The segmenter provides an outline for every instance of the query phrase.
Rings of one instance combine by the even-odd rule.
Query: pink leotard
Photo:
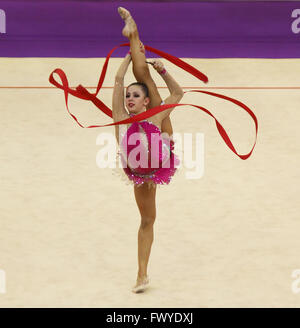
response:
[[[146,182],[150,182],[149,185],[158,184],[162,185],[170,182],[172,177],[175,173],[180,162],[178,157],[174,153],[174,141],[170,138],[163,135],[158,127],[152,123],[147,121],[133,122],[123,137],[120,146],[120,152],[123,169],[129,179],[137,185],[141,185]],[[131,118],[135,114],[130,114]]]

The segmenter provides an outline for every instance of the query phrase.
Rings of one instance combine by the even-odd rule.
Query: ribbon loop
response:
[[[49,82],[58,88],[64,91],[66,107],[69,113],[81,128],[93,128],[125,124],[141,121],[167,109],[182,106],[191,106],[200,109],[215,119],[217,129],[227,146],[239,157],[244,160],[248,158],[251,155],[256,143],[258,131],[258,122],[254,113],[242,102],[233,98],[228,97],[224,95],[206,91],[198,90],[192,90],[184,92],[195,92],[202,93],[223,99],[231,102],[244,109],[252,118],[255,124],[256,133],[254,145],[249,153],[244,155],[238,154],[233,145],[228,135],[223,127],[214,116],[213,114],[203,107],[191,104],[166,104],[155,107],[127,119],[121,121],[103,125],[99,125],[83,126],[69,110],[68,105],[68,95],[70,94],[78,98],[91,101],[99,109],[108,116],[112,118],[112,110],[103,103],[97,96],[103,84],[107,70],[109,60],[113,52],[119,47],[130,46],[130,43],[125,43],[113,48],[108,54],[102,69],[95,94],[91,93],[84,87],[81,84],[76,87],[76,90],[69,88],[68,80],[63,70],[58,68],[51,73],[49,77]],[[192,66],[180,59],[167,53],[145,45],[145,49],[162,57],[176,65],[203,82],[205,83],[209,82],[207,76]],[[54,78],[55,73],[60,77],[62,84],[59,84]]]

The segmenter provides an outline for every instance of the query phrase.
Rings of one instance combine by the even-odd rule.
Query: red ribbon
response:
[[[97,96],[103,84],[106,73],[109,60],[113,52],[119,47],[130,46],[129,42],[113,48],[106,57],[95,93],[91,93],[80,84],[75,90],[69,88],[68,80],[63,70],[59,69],[55,69],[49,76],[49,82],[58,88],[64,90],[65,100],[66,106],[69,113],[81,128],[92,128],[109,126],[123,124],[127,124],[143,120],[153,116],[154,115],[167,109],[182,106],[191,106],[202,110],[215,119],[216,125],[219,133],[229,148],[239,157],[244,160],[250,156],[255,146],[257,140],[258,124],[255,114],[243,103],[235,99],[216,93],[206,91],[192,90],[185,92],[198,92],[224,99],[233,103],[244,109],[252,118],[255,124],[256,132],[255,141],[251,150],[248,154],[242,155],[238,154],[225,130],[212,113],[203,107],[191,104],[165,104],[150,109],[144,112],[129,118],[118,122],[102,125],[83,126],[71,112],[68,107],[68,95],[70,94],[78,98],[88,100],[94,103],[97,108],[107,115],[112,118],[112,110],[104,104]],[[208,77],[192,66],[178,58],[164,52],[145,45],[145,49],[158,55],[166,59],[189,73],[205,83],[208,83]],[[63,84],[59,84],[53,77],[54,73],[58,74]]]

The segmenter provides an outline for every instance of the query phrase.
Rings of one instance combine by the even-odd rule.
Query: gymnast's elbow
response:
[[[116,107],[113,106],[112,109],[112,114],[113,122],[116,122],[120,120],[119,117],[120,116],[119,112],[116,108]]]
[[[124,81],[124,76],[120,74],[117,73],[115,77],[115,83],[120,84],[122,84]]]
[[[184,92],[182,88],[179,89],[175,91],[174,91],[173,95],[175,99],[176,98],[177,103],[178,102],[183,98],[184,94]]]
[[[180,92],[179,93],[180,99],[182,99],[184,95],[184,92],[182,88],[180,88]]]

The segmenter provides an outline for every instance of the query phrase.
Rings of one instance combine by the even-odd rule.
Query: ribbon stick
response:
[[[244,109],[252,118],[255,124],[256,133],[254,145],[249,153],[244,155],[238,154],[233,145],[228,135],[223,127],[209,110],[203,107],[192,104],[165,104],[149,109],[145,112],[136,115],[127,119],[109,124],[84,126],[77,120],[76,116],[71,113],[68,106],[68,95],[70,94],[78,98],[91,101],[99,109],[105,114],[111,118],[112,118],[112,110],[103,103],[97,96],[104,82],[109,60],[113,52],[119,47],[130,46],[129,42],[115,47],[109,52],[107,56],[101,72],[96,91],[95,93],[91,93],[84,87],[80,85],[74,90],[69,87],[68,80],[63,70],[58,68],[51,73],[49,77],[49,82],[58,88],[64,91],[66,107],[69,113],[81,128],[93,128],[109,126],[132,123],[146,119],[158,113],[168,109],[180,106],[192,106],[205,112],[215,119],[216,125],[219,133],[228,147],[239,157],[244,160],[250,157],[256,143],[258,131],[258,122],[254,113],[242,102],[224,95],[206,91],[196,90],[192,90],[185,92],[197,92],[224,99],[231,102]],[[176,57],[164,52],[148,46],[144,46],[146,50],[150,51],[166,59],[184,70],[203,82],[207,83],[209,78],[205,75],[195,68],[182,60]],[[62,84],[59,84],[54,78],[54,74],[56,74],[60,77]]]

